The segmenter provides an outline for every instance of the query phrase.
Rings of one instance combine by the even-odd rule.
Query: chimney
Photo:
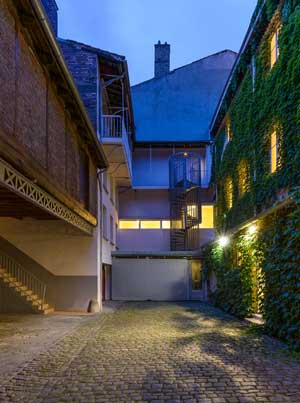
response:
[[[168,74],[170,71],[170,45],[165,42],[165,44],[161,44],[160,40],[159,42],[158,40],[158,44],[155,44],[155,67],[154,71],[155,75],[155,78],[159,78],[164,76]]]
[[[58,8],[55,0],[41,0],[43,6],[46,14],[50,23],[50,25],[52,29],[55,36],[57,37],[58,31]]]

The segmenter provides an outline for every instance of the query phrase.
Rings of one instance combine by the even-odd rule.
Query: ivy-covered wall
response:
[[[267,0],[263,11],[254,29],[250,42],[241,58],[223,102],[214,127],[215,141],[215,149],[213,177],[217,190],[216,215],[216,225],[219,233],[225,233],[275,205],[292,193],[294,188],[300,185],[300,5],[298,0]],[[218,290],[213,296],[215,303],[232,313],[242,317],[261,310],[266,318],[266,327],[270,333],[289,341],[295,347],[300,348],[300,259],[299,255],[300,219],[300,204],[296,201],[290,206],[261,220],[259,231],[253,239],[249,240],[249,234],[243,231],[232,237],[230,247],[222,249],[214,244],[207,251],[207,264],[210,270],[214,270],[218,279]],[[277,170],[271,174],[270,163],[271,135],[275,130],[277,134],[279,160]],[[271,68],[270,49],[272,36],[279,27],[279,57],[275,65]],[[246,162],[248,168],[246,177],[247,187],[245,193],[239,190],[239,168],[241,161]],[[226,181],[228,177],[232,179],[233,189],[233,200],[232,207],[228,206],[228,199],[226,195]],[[225,130],[225,121],[230,121],[231,129],[231,140],[225,145],[226,134]],[[253,89],[253,69],[251,69],[251,59],[255,55],[255,77]],[[251,24],[253,24],[263,2],[259,1]]]

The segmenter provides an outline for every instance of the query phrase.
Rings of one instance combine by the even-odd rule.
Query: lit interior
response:
[[[278,58],[278,32],[276,31],[273,35],[271,39],[271,68],[274,66]]]
[[[238,178],[239,192],[240,196],[243,196],[244,194],[248,189],[248,165],[246,161],[244,160],[242,160],[239,165],[238,170]]]
[[[225,185],[225,192],[227,208],[230,209],[232,208],[233,204],[233,183],[231,178],[229,176],[226,180]]]
[[[273,132],[271,136],[271,173],[274,173],[277,169],[277,161],[278,157],[277,146],[277,133],[275,132]]]
[[[163,220],[162,223],[162,229],[170,229],[170,221],[168,220]]]
[[[146,221],[141,221],[141,229],[160,229],[161,227],[161,221],[157,220],[153,221],[148,221],[148,220]]]
[[[139,220],[120,220],[119,223],[119,229],[139,229]]]
[[[214,206],[210,205],[202,205],[202,209],[201,207],[202,213],[202,221],[200,225],[199,226],[200,229],[213,229],[214,227]]]

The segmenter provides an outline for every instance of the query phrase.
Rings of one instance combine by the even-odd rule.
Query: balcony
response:
[[[118,115],[102,115],[101,124],[101,128],[99,138],[104,148],[105,153],[110,165],[109,172],[112,172],[120,185],[126,185],[131,184],[132,176],[132,156],[131,137],[129,132],[127,131],[123,117]]]

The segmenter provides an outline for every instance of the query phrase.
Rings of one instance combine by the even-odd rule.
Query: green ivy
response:
[[[291,194],[292,189],[300,185],[300,8],[299,1],[291,0],[281,1],[267,0],[261,16],[248,46],[240,60],[218,116],[217,123],[221,128],[216,135],[213,174],[213,180],[217,188],[216,225],[218,231],[222,232],[239,227],[242,223],[276,204],[282,195]],[[263,221],[258,237],[250,242],[245,233],[240,233],[231,239],[231,246],[221,251],[214,245],[206,250],[208,269],[216,273],[218,280],[218,289],[212,297],[216,304],[229,312],[241,317],[248,315],[258,310],[262,312],[266,320],[266,328],[270,334],[275,335],[287,341],[295,348],[300,350],[300,205],[296,191],[294,204]],[[274,174],[270,174],[270,136],[276,128],[280,134],[279,145],[280,166]],[[237,183],[238,166],[241,160],[246,160],[249,165],[248,191],[240,198]],[[274,67],[270,70],[270,39],[275,27],[281,26],[279,38],[280,56]],[[233,208],[227,210],[224,185],[226,176],[230,176],[233,181]],[[224,150],[225,129],[220,125],[226,115],[230,118],[233,138]],[[253,92],[250,62],[255,53],[256,68],[255,87]],[[263,1],[259,1],[252,23],[256,17]],[[253,269],[257,270],[255,279],[253,273]]]

